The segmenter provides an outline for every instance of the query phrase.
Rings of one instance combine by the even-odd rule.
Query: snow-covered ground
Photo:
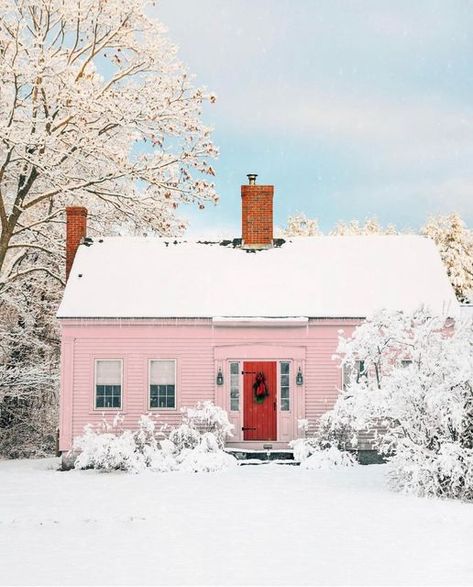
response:
[[[247,584],[448,585],[473,585],[473,504],[409,497],[390,492],[384,484],[384,466],[376,465],[329,471],[314,471],[283,465],[247,466],[220,473],[145,473],[141,475],[54,471],[57,459],[30,461],[0,461],[0,584],[70,585],[129,584]]]

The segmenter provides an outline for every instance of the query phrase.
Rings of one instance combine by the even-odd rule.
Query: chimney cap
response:
[[[258,174],[252,173],[248,174],[247,175],[249,181],[249,185],[255,185],[256,183],[256,179],[258,176]]]
[[[74,215],[83,216],[88,216],[88,209],[82,206],[67,206],[66,208],[66,212],[67,216],[76,216]]]

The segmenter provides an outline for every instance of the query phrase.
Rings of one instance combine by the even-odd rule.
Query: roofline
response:
[[[128,316],[118,316],[102,317],[98,316],[94,317],[90,316],[55,316],[60,321],[66,320],[75,321],[115,321],[119,320],[128,321],[155,320],[185,321],[196,320],[213,322],[215,316]],[[367,316],[306,316],[307,320],[365,320]],[[296,318],[293,316],[228,316],[229,319],[252,320],[262,318],[270,320],[274,320],[292,318]]]

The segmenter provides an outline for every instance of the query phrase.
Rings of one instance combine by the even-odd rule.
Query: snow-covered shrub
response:
[[[91,426],[87,426],[85,430],[84,435],[76,439],[74,450],[80,451],[73,466],[77,469],[96,468],[104,471],[121,470],[135,472],[143,471],[146,467],[146,460],[144,454],[137,450],[134,433],[127,430],[118,435],[110,432],[102,433],[93,430]]]
[[[179,470],[190,472],[213,472],[230,468],[238,465],[236,458],[225,452],[221,447],[220,440],[214,432],[205,432],[201,434],[187,424],[184,424],[175,430],[176,434],[171,433],[169,439],[161,443],[164,450],[171,451],[176,461]],[[182,441],[176,445],[175,441]],[[170,439],[174,437],[174,442]]]
[[[195,408],[183,408],[183,423],[188,425],[192,429],[202,432],[211,432],[216,437],[219,447],[223,448],[225,444],[225,440],[227,436],[231,437],[234,426],[229,421],[227,412],[218,406],[214,405],[212,401],[208,400],[198,403]]]
[[[311,452],[311,448],[308,444],[307,439],[303,438],[299,438],[290,442],[289,445],[293,450],[294,459],[299,462],[303,461],[310,456]]]
[[[296,439],[290,442],[289,445],[294,451],[294,459],[302,463],[315,454],[319,454],[323,455],[329,451],[327,458],[330,462],[331,457],[335,467],[338,463],[343,465],[353,459],[352,455],[345,450],[345,447],[339,447],[337,442],[332,442],[330,438],[326,436],[326,430],[320,427],[316,428],[311,426],[310,422],[306,419],[298,420],[298,428],[304,432],[305,437]],[[336,459],[332,458],[335,454],[339,456]],[[346,455],[345,461],[341,455]],[[312,428],[314,433],[309,433]],[[310,467],[313,468],[324,468],[322,467]]]
[[[319,469],[323,470],[332,469],[339,467],[343,467],[354,466],[357,462],[355,457],[347,451],[340,451],[336,446],[332,446],[325,449],[319,449],[312,453],[300,463],[301,468],[308,469]]]
[[[172,429],[167,439],[174,444],[175,452],[180,452],[185,449],[193,449],[198,446],[201,436],[200,432],[188,424],[184,423],[176,428]]]
[[[121,470],[136,473],[147,469],[167,471],[176,467],[171,455],[160,450],[155,429],[155,423],[150,415],[142,415],[139,420],[137,431],[122,430],[123,416],[119,414],[113,418],[112,425],[103,420],[95,431],[90,424],[86,426],[83,435],[75,439],[73,452],[78,454],[74,465],[75,469],[83,469],[92,468],[104,471]]]
[[[186,422],[171,431],[166,439],[158,438],[161,433],[156,430],[156,423],[150,415],[140,416],[137,431],[122,430],[124,419],[121,414],[117,414],[110,425],[105,419],[95,430],[89,425],[85,427],[84,434],[75,440],[73,452],[77,455],[75,462],[75,469],[95,468],[104,471],[121,470],[137,473],[146,469],[165,472],[177,470],[190,471],[216,471],[238,465],[236,459],[222,450],[223,438],[232,431],[226,413],[209,402],[199,404],[195,410],[186,409]],[[200,432],[196,425],[202,426],[205,422],[211,428],[212,432]]]
[[[410,315],[399,312],[380,312],[358,327],[350,339],[341,337],[339,351],[342,355],[342,364],[354,368],[357,361],[364,361],[364,376],[351,382],[340,395],[332,411],[325,415],[321,428],[333,433],[343,430],[346,436],[359,434],[362,430],[383,429],[376,441],[377,448],[388,457],[390,479],[396,488],[417,494],[473,499],[473,358],[473,325],[469,322],[453,322],[434,316],[422,309]]]
[[[183,471],[194,472],[213,472],[238,466],[237,460],[232,456],[220,449],[217,439],[213,433],[204,433],[201,438],[199,444],[192,450],[188,449],[183,451],[179,458],[179,469]]]

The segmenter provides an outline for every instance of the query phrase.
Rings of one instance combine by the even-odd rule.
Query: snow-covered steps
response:
[[[298,461],[286,459],[279,459],[265,460],[255,459],[241,459],[237,461],[240,466],[252,466],[273,465],[296,466],[300,466],[300,462]]]
[[[259,465],[273,463],[271,464],[294,465],[299,465],[300,463],[294,460],[294,455],[292,450],[264,450],[232,448],[226,448],[225,451],[233,456],[238,460],[240,465]]]

